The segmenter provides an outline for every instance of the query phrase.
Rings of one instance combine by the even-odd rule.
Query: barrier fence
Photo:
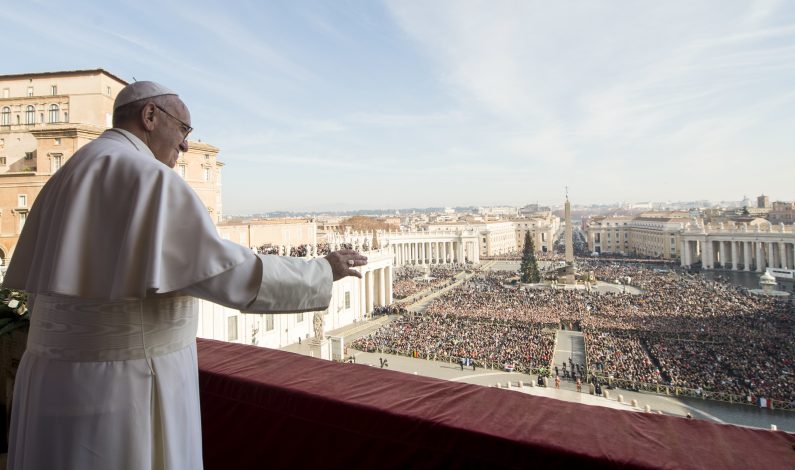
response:
[[[738,395],[724,392],[710,391],[680,387],[662,384],[653,384],[623,379],[614,378],[607,376],[593,375],[601,382],[610,386],[630,390],[635,390],[670,396],[678,396],[718,401],[735,404],[742,404],[755,406],[759,407],[758,397]],[[788,402],[781,400],[766,398],[765,403],[767,408],[795,411],[795,403]]]

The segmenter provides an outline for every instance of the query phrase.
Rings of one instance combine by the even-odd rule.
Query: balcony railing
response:
[[[200,339],[198,345],[205,469],[288,468],[533,468],[538,467],[579,468],[791,468],[795,458],[795,435],[646,413],[635,413],[532,396],[515,391],[451,382],[356,364],[333,363],[281,351]]]

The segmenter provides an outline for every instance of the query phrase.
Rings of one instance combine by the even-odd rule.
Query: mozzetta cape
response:
[[[250,250],[219,237],[210,217],[195,217],[208,212],[194,192],[180,176],[157,160],[148,148],[122,131],[112,129],[104,132],[99,138],[83,147],[54,174],[35,201],[6,274],[3,287],[24,290],[33,293],[59,294],[87,299],[141,299],[150,294],[176,291],[229,270],[252,256]]]

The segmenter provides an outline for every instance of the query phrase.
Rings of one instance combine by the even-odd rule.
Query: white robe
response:
[[[195,339],[197,320],[195,296],[249,312],[294,312],[326,309],[331,297],[332,270],[324,259],[309,260],[255,255],[248,249],[220,239],[200,200],[181,178],[156,160],[144,143],[126,131],[113,129],[80,150],[50,179],[34,204],[9,268],[3,287],[23,289],[33,294],[28,348],[20,364],[15,383],[8,462],[8,469],[201,469],[201,432]]]

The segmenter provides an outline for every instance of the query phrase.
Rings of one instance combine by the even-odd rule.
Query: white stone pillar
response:
[[[739,269],[738,250],[738,242],[734,241],[731,241],[731,250],[732,270],[736,270],[735,271]]]
[[[701,251],[702,269],[711,269],[711,242],[706,239],[702,243]]]
[[[765,268],[765,255],[764,257],[762,242],[756,242],[756,272],[763,272]]]
[[[365,312],[369,315],[373,310],[374,295],[373,276],[373,271],[368,271],[366,275],[367,276],[366,289],[367,294]]]
[[[786,245],[783,241],[778,243],[779,247],[779,255],[780,267],[783,269],[789,269],[787,264],[787,260]]]
[[[751,242],[747,241],[743,241],[743,255],[744,271],[750,271],[752,254],[751,251]]]
[[[393,281],[393,269],[394,268],[390,267],[385,268],[386,278],[386,305],[390,305],[394,302],[392,285]]]
[[[686,267],[688,266],[687,259],[687,246],[688,244],[686,240],[682,239],[680,243],[680,266],[682,267]]]
[[[775,253],[774,246],[772,242],[767,242],[767,258],[768,262],[767,267],[772,268],[778,268],[775,257],[776,259]]]
[[[685,240],[684,245],[685,248],[684,253],[686,262],[686,266],[688,267],[692,266],[693,262],[692,244],[690,240]]]
[[[461,241],[457,242],[456,241],[457,246],[457,250],[458,260],[459,263],[464,263],[464,258],[465,260],[464,253],[464,248],[463,244]]]
[[[729,242],[725,241],[721,241],[719,244],[719,252],[721,267],[724,269],[729,269],[729,245],[728,247]]]
[[[442,263],[446,264],[447,262],[447,251],[446,242],[440,242],[441,246],[441,249]]]
[[[378,293],[377,297],[379,306],[383,306],[386,305],[386,268],[382,268],[378,270],[378,281],[377,285]]]
[[[358,289],[359,295],[358,304],[355,309],[356,313],[356,318],[361,321],[365,319],[366,315],[366,285],[364,276],[363,274],[363,278],[355,278],[356,285],[358,285]]]

